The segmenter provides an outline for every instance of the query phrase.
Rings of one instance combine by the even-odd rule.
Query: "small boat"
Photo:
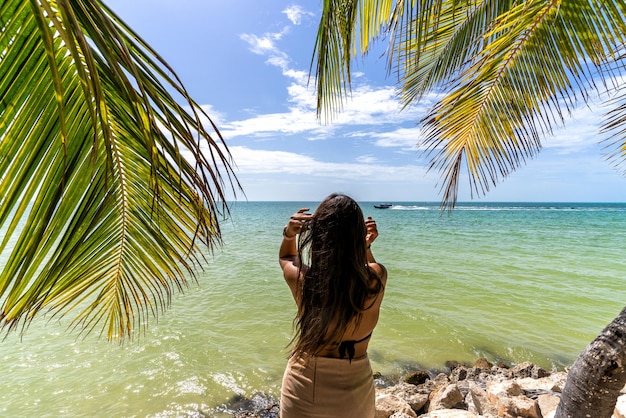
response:
[[[374,205],[374,208],[381,209],[387,209],[393,206],[393,205],[389,203],[385,203],[385,204]]]

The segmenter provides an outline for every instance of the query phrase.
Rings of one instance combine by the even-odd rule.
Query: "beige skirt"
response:
[[[375,414],[375,393],[373,377],[369,359],[367,355],[361,358],[352,360],[320,357],[311,357],[308,361],[301,358],[292,357],[289,361],[283,377],[281,392],[280,418],[373,418]]]

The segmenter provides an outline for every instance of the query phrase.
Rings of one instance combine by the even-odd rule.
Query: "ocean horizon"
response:
[[[452,213],[440,212],[440,202],[360,202],[365,215],[376,219],[380,235],[372,247],[376,260],[388,268],[389,278],[379,321],[370,343],[369,354],[375,372],[397,377],[416,369],[443,369],[447,361],[472,362],[481,357],[510,364],[531,361],[549,370],[561,370],[571,364],[583,350],[621,310],[626,303],[626,202],[459,202]],[[283,201],[239,201],[230,203],[230,218],[220,222],[224,244],[208,257],[208,264],[184,293],[174,296],[171,307],[132,341],[108,343],[94,334],[78,339],[78,334],[67,330],[69,319],[36,318],[23,335],[11,334],[1,343],[3,381],[0,385],[0,415],[5,416],[227,416],[230,402],[262,393],[278,398],[296,307],[281,274],[277,259],[282,230],[290,215],[302,207],[314,208],[319,202]],[[380,203],[393,204],[389,209],[373,208]]]

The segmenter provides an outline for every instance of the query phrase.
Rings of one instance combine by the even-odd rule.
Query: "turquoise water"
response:
[[[389,281],[379,323],[369,346],[374,369],[385,374],[399,374],[416,367],[439,368],[448,360],[472,362],[478,357],[510,362],[533,361],[547,368],[559,369],[572,363],[584,348],[619,312],[626,303],[626,204],[577,204],[482,203],[460,204],[451,216],[439,214],[438,204],[396,202],[390,210],[373,209],[374,202],[362,204],[365,214],[376,218],[381,235],[373,246],[375,258],[389,269]],[[277,253],[283,227],[288,217],[300,207],[315,207],[315,203],[281,202],[239,202],[232,207],[232,219],[223,222],[224,246],[213,255],[196,285],[174,299],[171,309],[134,341],[119,346],[89,336],[80,341],[65,328],[68,322],[35,321],[22,338],[12,334],[0,344],[0,416],[48,416],[52,417],[107,416],[123,417],[230,416],[219,407],[237,395],[250,396],[262,391],[277,396],[286,358],[295,308],[278,266]]]

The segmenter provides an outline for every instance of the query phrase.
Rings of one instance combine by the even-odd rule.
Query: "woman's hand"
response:
[[[368,216],[367,220],[365,221],[366,229],[366,243],[368,247],[375,241],[378,236],[377,226],[375,221],[373,220],[371,216]]]
[[[284,230],[284,234],[285,238],[293,238],[297,235],[302,231],[304,225],[311,220],[312,216],[311,214],[306,213],[310,208],[300,208],[295,214],[291,216],[289,221]]]

